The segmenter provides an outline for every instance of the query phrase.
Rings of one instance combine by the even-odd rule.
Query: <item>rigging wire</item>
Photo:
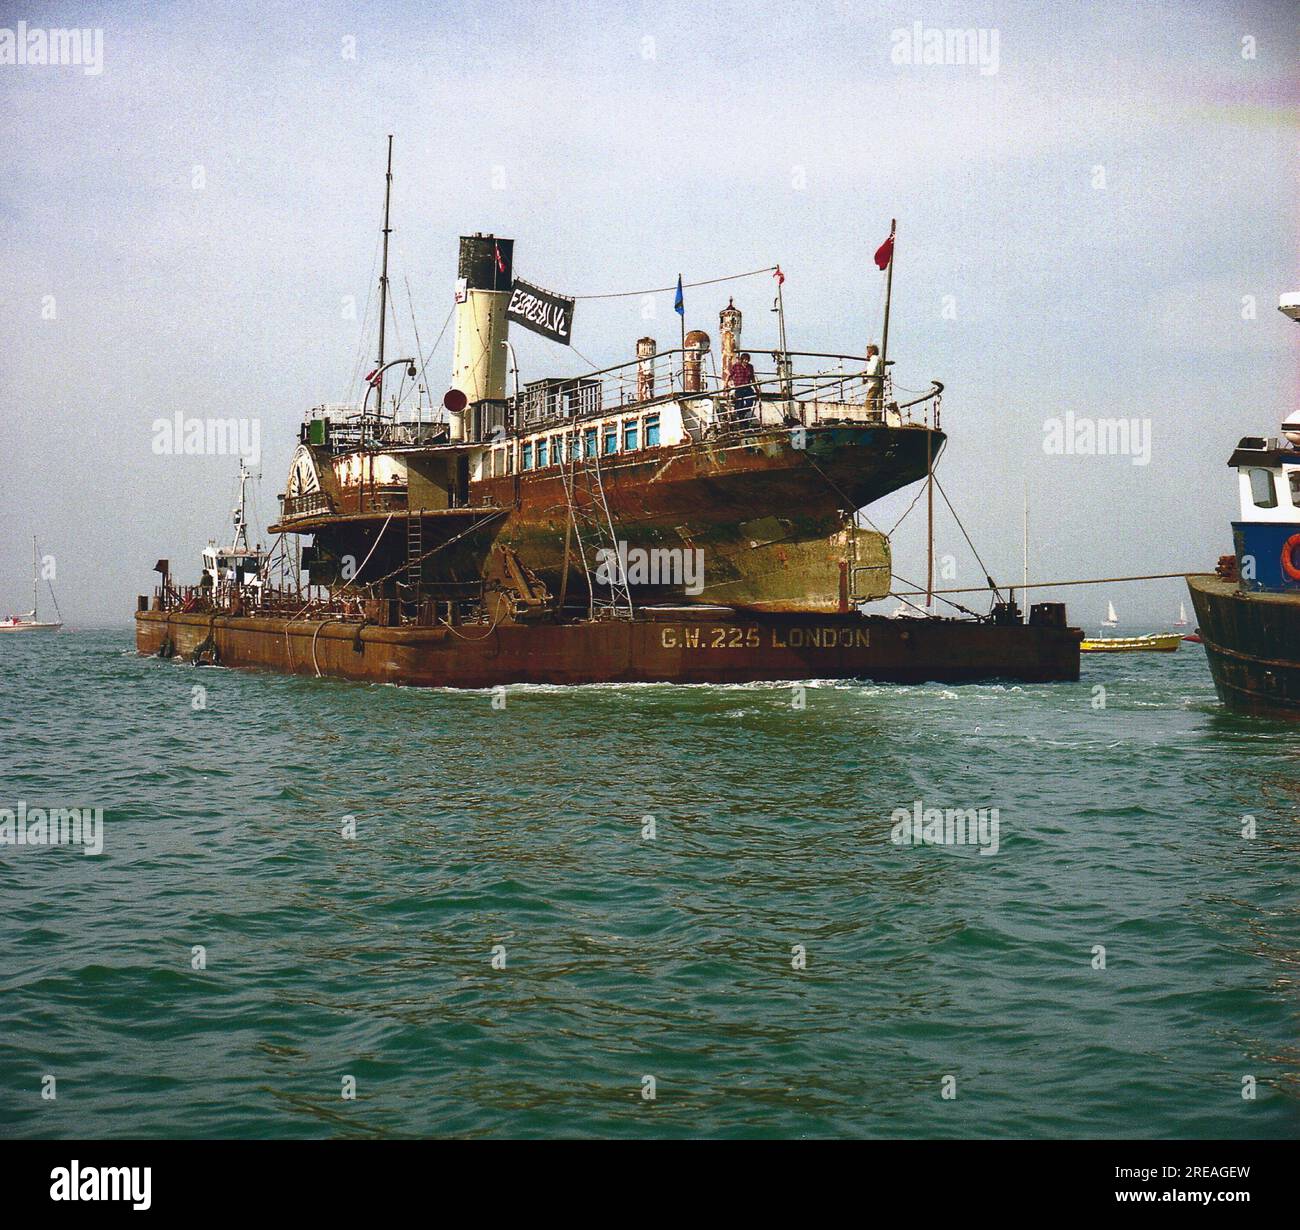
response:
[[[394,512],[390,511],[364,560],[360,566],[353,575],[341,588],[340,592],[345,591],[355,585],[357,580],[373,554],[394,516]],[[368,582],[371,586],[377,582]]]
[[[860,516],[866,521],[868,526],[877,533],[883,533],[866,514],[863,510],[855,507],[853,499],[846,494],[826,473],[817,463],[810,452],[806,452],[806,459],[845,503],[845,508],[855,516]]]
[[[355,400],[355,390],[361,375],[361,367],[366,361],[366,352],[368,341],[368,328],[371,304],[374,298],[375,280],[374,274],[379,260],[379,255],[382,238],[382,234],[376,238],[373,254],[366,300],[361,321],[356,358],[347,387],[347,399],[351,401]]]
[[[581,352],[576,349],[570,341],[568,348],[574,352],[583,362],[587,363],[592,371],[600,370],[596,364]]]
[[[416,317],[408,275],[404,273],[403,277],[408,297],[408,306],[411,314],[417,358],[420,358],[420,373],[426,390],[429,389],[422,356],[423,352],[418,329],[418,322]],[[417,397],[417,409],[419,404]]]
[[[915,507],[921,497],[925,492],[925,486],[923,482],[918,488],[917,492],[909,506],[898,519],[887,535],[892,541],[893,534]],[[946,451],[946,447],[940,451],[940,455],[932,460],[930,472],[932,476],[937,469],[939,462]]]
[[[54,592],[51,578],[47,576],[44,578],[47,582],[47,587],[57,615],[60,622],[64,620]],[[35,547],[37,556],[41,556],[41,552],[38,543]]]
[[[437,338],[430,349],[427,355],[422,357],[421,362],[421,371],[424,372],[427,361],[436,353],[449,325],[455,310],[455,302],[450,308]],[[426,388],[428,388],[427,376],[426,378]]]
[[[589,300],[612,299],[670,292],[677,290],[677,283],[670,286],[631,291],[571,296],[577,300]],[[778,267],[774,265],[753,271],[683,284],[683,289],[706,286],[775,272]]]
[[[1033,589],[1145,581],[1161,579],[1183,579],[1196,573],[1195,569],[1157,574],[1146,574],[1052,581],[1029,581],[1026,588]],[[959,593],[983,593],[988,591],[982,587],[965,587],[932,591],[936,596]],[[927,592],[922,589],[907,592],[916,597]],[[1025,588],[1025,586],[1017,585],[1008,588]],[[904,582],[908,584],[916,584],[911,582]]]
[[[961,520],[948,498],[942,486],[934,476],[932,467],[931,478],[956,522],[982,571],[991,590],[1001,601],[1000,587],[995,584],[989,571],[974,545]]]
[[[932,614],[910,602],[908,602],[904,592],[891,591],[890,597],[896,597],[901,601],[918,610],[928,618],[933,618]],[[965,614],[980,618],[979,614],[956,602],[946,598],[939,599]],[[916,586],[916,584],[896,573],[891,573],[892,578],[906,585]],[[912,592],[912,596],[921,596],[928,592],[923,589],[917,588]],[[968,592],[982,593],[986,591],[976,589]]]

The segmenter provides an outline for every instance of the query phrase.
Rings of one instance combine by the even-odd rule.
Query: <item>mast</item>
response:
[[[234,550],[247,552],[248,544],[246,530],[246,499],[245,492],[246,484],[250,474],[241,457],[239,472],[239,504],[235,512],[236,531],[233,544]]]
[[[788,417],[790,410],[791,387],[790,376],[790,365],[787,347],[787,339],[783,303],[783,277],[778,277],[777,282],[776,305],[778,320],[780,355],[778,370],[783,401],[783,411]],[[777,268],[779,274],[780,268],[779,264]]]
[[[682,307],[679,311],[681,342],[683,370],[684,376],[685,354],[685,339],[686,333],[684,321],[684,295],[682,298]],[[678,285],[679,289],[682,285],[682,275],[679,270]]]
[[[392,174],[392,148],[393,136],[388,134],[388,143],[383,236],[382,270],[380,281],[378,356],[376,365],[377,391],[377,410],[382,414],[382,376],[385,360],[385,342],[386,312],[388,285],[388,258],[390,227],[389,223]]]
[[[1027,616],[1029,608],[1028,587],[1029,561],[1029,512],[1027,479],[1024,486],[1024,496],[1022,530],[1022,602]]]
[[[38,565],[38,549],[35,534],[33,537],[33,599],[32,612],[33,620],[36,621],[37,609],[37,587]]]
[[[926,604],[927,608],[933,607],[934,571],[934,512],[933,491],[934,487],[933,470],[933,433],[927,420],[926,427],[927,459],[927,559]]]
[[[882,380],[886,373],[886,369],[892,288],[892,278],[895,250],[893,242],[896,228],[896,219],[891,219],[889,262],[887,268],[887,275],[886,294],[881,349],[881,374]]]

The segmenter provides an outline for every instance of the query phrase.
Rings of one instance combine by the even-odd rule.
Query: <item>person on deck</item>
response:
[[[741,425],[754,420],[753,407],[757,397],[755,387],[756,375],[749,353],[743,353],[731,364],[728,374],[728,381],[733,390],[736,421]]]
[[[866,388],[866,402],[869,415],[874,417],[880,415],[882,406],[883,382],[883,365],[879,350],[875,342],[867,346],[867,361],[864,377]]]

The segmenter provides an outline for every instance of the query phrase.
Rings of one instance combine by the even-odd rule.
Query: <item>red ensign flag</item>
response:
[[[785,277],[779,266],[775,268],[773,276],[775,277],[779,285],[784,283]]]
[[[891,229],[890,237],[875,251],[874,260],[879,270],[884,271],[889,265],[892,259],[894,240],[894,234]]]

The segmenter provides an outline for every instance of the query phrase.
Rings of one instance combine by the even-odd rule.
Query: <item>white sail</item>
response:
[[[41,621],[38,617],[37,584],[39,572],[38,567],[38,551],[35,537],[33,537],[33,605],[31,611],[18,615],[12,615],[0,620],[0,632],[58,631],[62,626],[62,619],[57,602],[54,598],[52,583],[50,587],[51,597],[59,616],[58,621]]]
[[[1116,627],[1118,624],[1118,617],[1113,602],[1107,602],[1107,617],[1103,624],[1106,627]]]

